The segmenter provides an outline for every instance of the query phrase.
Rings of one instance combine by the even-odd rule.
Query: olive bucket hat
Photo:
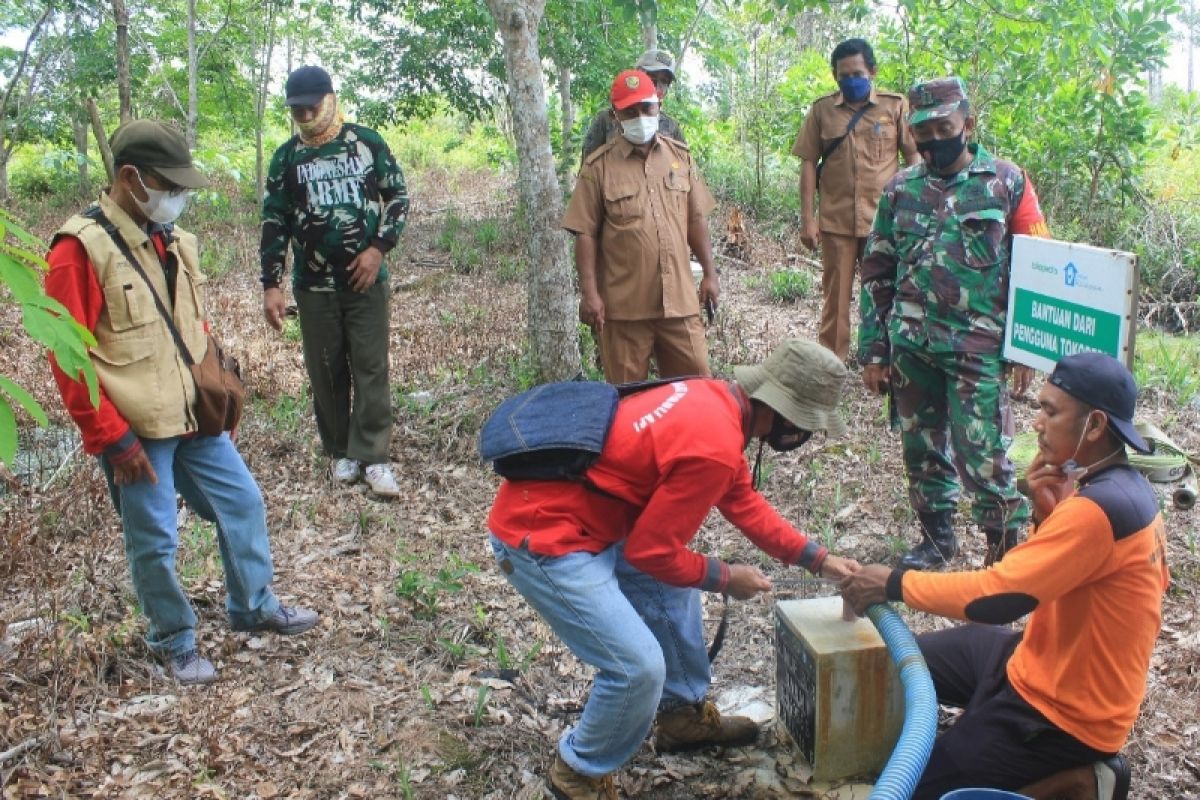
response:
[[[797,427],[813,432],[821,431],[832,437],[840,437],[846,433],[847,427],[838,414],[837,408],[848,374],[846,367],[832,352],[816,342],[796,338],[786,340],[759,365],[734,366],[734,377],[752,398],[764,403]]]
[[[174,127],[156,120],[143,119],[127,122],[117,128],[110,141],[114,163],[118,165],[127,164],[152,170],[175,185],[188,189],[200,189],[209,186],[209,180],[195,168],[185,137]]]

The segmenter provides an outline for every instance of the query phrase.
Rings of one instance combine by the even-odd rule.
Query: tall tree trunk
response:
[[[197,141],[198,109],[198,89],[197,84],[198,62],[197,27],[197,19],[196,0],[188,0],[188,100],[185,132],[188,146],[194,148]]]
[[[644,48],[648,50],[658,48],[657,19],[658,11],[657,0],[637,0],[638,12]]]
[[[115,171],[113,161],[113,157],[98,107],[93,99],[89,98],[86,102],[86,107],[91,123],[94,137],[97,142],[98,149],[105,167],[108,182],[111,184],[115,177]]]
[[[85,200],[89,198],[91,193],[89,177],[87,147],[88,143],[88,123],[84,109],[75,109],[71,116],[71,120],[78,162],[79,180],[78,191],[80,198]]]
[[[560,228],[564,200],[555,175],[537,31],[546,0],[486,0],[501,35],[505,57],[507,89],[519,161],[519,195],[530,227],[528,296],[529,340],[533,364],[541,381],[561,380],[577,374],[580,368],[573,269],[568,253],[566,234]]]
[[[557,68],[557,85],[561,114],[561,154],[559,168],[562,184],[565,191],[571,191],[571,177],[574,171],[576,147],[573,137],[575,122],[575,109],[570,97],[573,78],[572,68],[566,64],[559,64]]]
[[[132,119],[132,97],[128,31],[129,25],[129,14],[124,0],[112,0],[112,4],[116,29],[116,57],[120,123],[124,124]]]
[[[276,5],[272,2],[268,7],[268,14],[266,22],[266,40],[257,89],[255,138],[256,142],[256,201],[261,206],[265,193],[265,157],[263,141],[264,120],[269,89],[271,72],[270,68],[275,41],[276,27],[275,23]]]

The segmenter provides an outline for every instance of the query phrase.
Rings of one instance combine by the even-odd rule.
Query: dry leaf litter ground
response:
[[[436,170],[413,176],[414,211],[402,245],[393,257],[391,345],[396,423],[392,453],[405,491],[394,503],[331,484],[309,411],[298,341],[271,333],[261,319],[252,207],[198,230],[204,242],[241,266],[210,282],[209,307],[228,348],[240,356],[253,396],[239,444],[266,497],[280,595],[323,612],[318,629],[294,639],[233,633],[225,625],[221,568],[211,527],[182,511],[179,568],[200,618],[199,641],[222,675],[213,687],[180,689],[148,658],[123,555],[120,530],[95,463],[77,454],[58,469],[73,444],[48,372],[5,307],[0,344],[0,372],[30,387],[66,430],[67,446],[54,449],[53,433],[27,437],[29,449],[54,455],[0,497],[0,783],[5,797],[340,798],[346,797],[537,798],[560,730],[576,718],[589,689],[589,671],[563,648],[496,571],[485,543],[484,521],[497,481],[475,456],[475,435],[485,414],[516,386],[526,316],[521,278],[502,280],[497,265],[519,253],[520,235],[511,230],[472,274],[461,274],[436,242],[446,216],[511,219],[512,186],[490,175],[452,175]],[[794,455],[770,456],[766,495],[788,518],[841,553],[866,561],[889,561],[914,537],[896,439],[884,426],[879,403],[862,390],[856,369],[844,405],[852,433],[841,441],[816,441]],[[1196,617],[1200,575],[1196,515],[1166,510],[1173,579],[1141,717],[1129,745],[1137,798],[1200,798],[1200,630]],[[762,357],[786,335],[816,336],[818,273],[790,237],[781,243],[751,227],[748,259],[722,258],[724,304],[709,337],[717,370]],[[618,776],[622,794],[647,798],[866,797],[863,786],[817,787],[771,723],[756,747],[680,755],[655,755],[647,745]],[[774,695],[773,599],[830,594],[832,589],[768,561],[714,513],[696,540],[697,549],[764,566],[779,588],[767,599],[733,604],[730,635],[715,670],[714,692],[728,708],[771,709]],[[1200,412],[1149,390],[1140,411],[1191,452],[1200,452]],[[774,304],[767,293],[769,271],[783,266],[809,271],[815,291],[797,303]],[[970,533],[959,568],[982,562],[981,536]],[[1016,405],[1019,430],[1028,427],[1036,410],[1029,400]],[[40,209],[44,234],[70,209]],[[948,623],[910,613],[911,627],[922,631]],[[708,604],[709,626],[714,629],[720,605]]]

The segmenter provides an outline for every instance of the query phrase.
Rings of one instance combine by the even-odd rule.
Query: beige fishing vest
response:
[[[139,437],[157,439],[177,436],[197,430],[193,409],[195,397],[195,383],[144,279],[128,262],[106,231],[96,222],[79,214],[69,219],[55,235],[72,235],[84,245],[104,296],[104,306],[94,332],[98,343],[89,351],[103,390]],[[168,248],[179,264],[174,302],[169,298],[165,275],[152,242],[145,231],[104,194],[100,199],[101,209],[117,228],[165,304],[193,358],[198,362],[207,350],[201,286],[205,280],[199,268],[196,236],[176,228]]]

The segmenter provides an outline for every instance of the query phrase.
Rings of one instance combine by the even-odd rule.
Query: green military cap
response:
[[[966,86],[959,77],[946,77],[920,83],[912,87],[907,94],[911,111],[909,118],[910,124],[915,125],[928,120],[946,117],[958,109],[961,103],[967,99]]]
[[[207,178],[194,167],[186,140],[178,130],[171,126],[155,120],[134,120],[120,126],[114,133],[110,144],[115,165],[128,164],[149,169],[177,186],[189,189],[199,189],[209,185]]]
[[[649,74],[654,72],[665,71],[674,79],[675,75],[673,67],[674,59],[672,55],[666,51],[657,49],[651,49],[644,52],[635,64],[634,69],[641,70]]]

